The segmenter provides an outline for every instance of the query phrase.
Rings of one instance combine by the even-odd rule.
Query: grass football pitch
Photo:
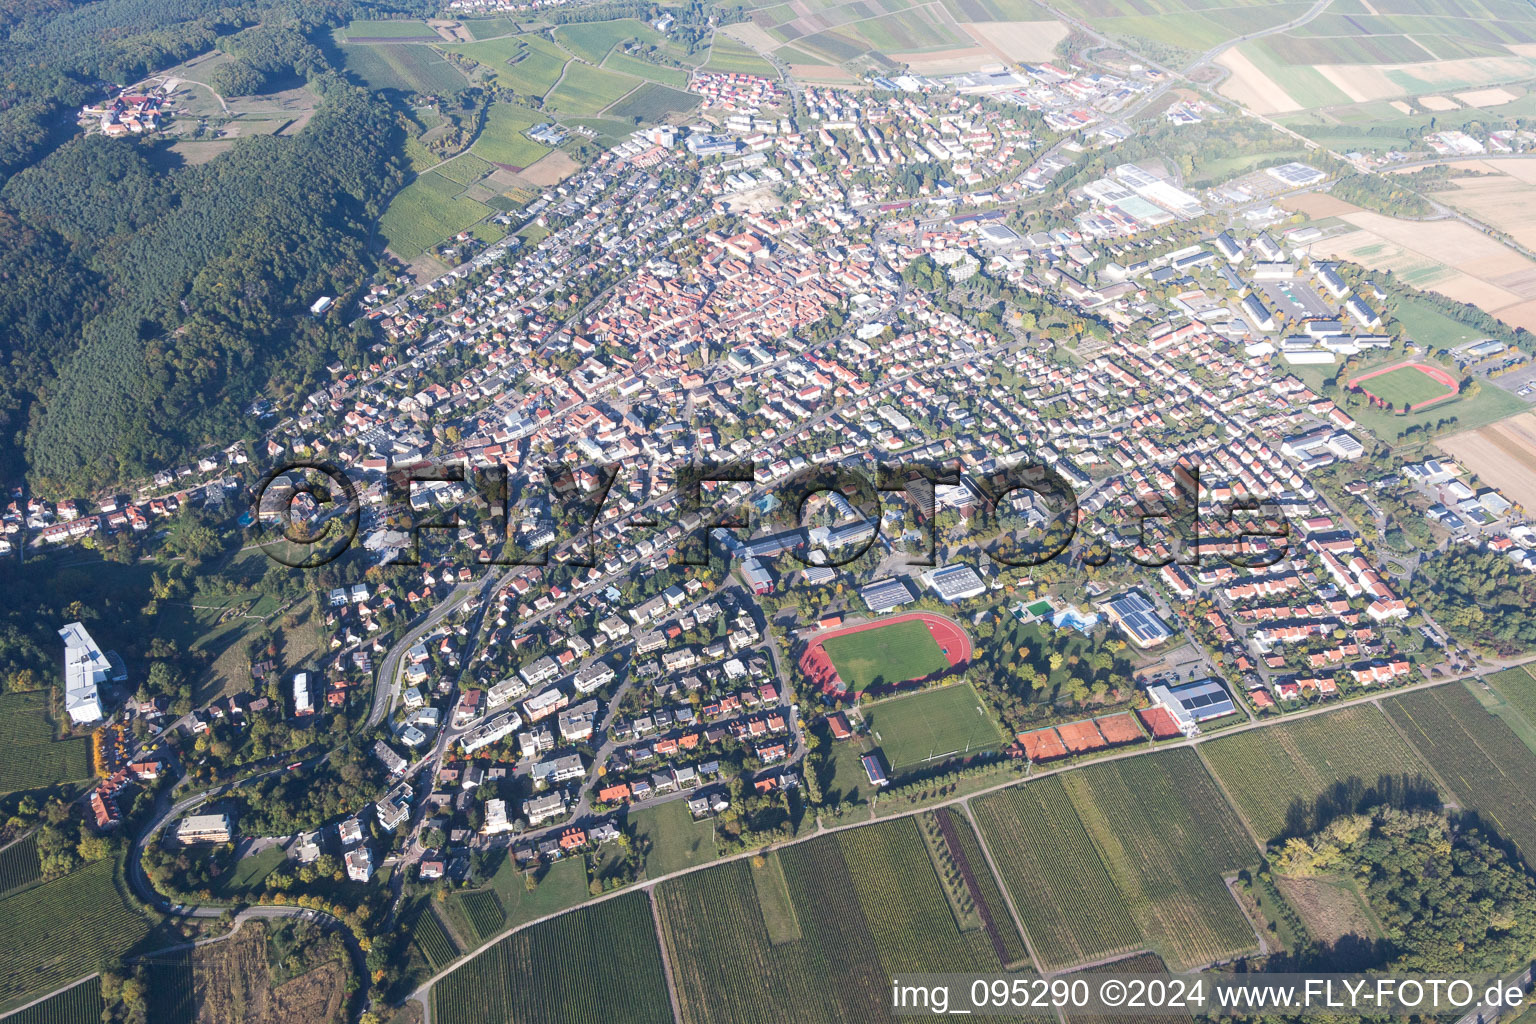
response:
[[[949,663],[923,621],[909,620],[872,629],[829,638],[822,644],[840,678],[853,690],[864,690],[876,683],[889,684],[923,678],[948,668]]]
[[[896,697],[870,705],[864,712],[871,734],[880,745],[893,773],[956,754],[996,749],[1002,745],[1002,733],[970,684],[963,683]]]

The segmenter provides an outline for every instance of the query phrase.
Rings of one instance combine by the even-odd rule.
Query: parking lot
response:
[[[1276,312],[1284,313],[1291,321],[1313,318],[1329,318],[1336,315],[1311,285],[1302,280],[1262,282],[1258,287]]]

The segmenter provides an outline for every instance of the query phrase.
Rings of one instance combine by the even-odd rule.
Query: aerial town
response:
[[[1527,86],[1478,82],[1390,100],[1416,126],[1391,136],[1315,132],[1258,97],[1249,45],[1141,48],[1035,8],[968,27],[1052,23],[1062,32],[1038,52],[875,53],[819,72],[810,52],[772,33],[799,24],[642,7],[580,16],[580,4],[455,1],[424,19],[364,15],[310,32],[365,77],[386,54],[468,74],[472,99],[409,91],[396,122],[439,123],[406,148],[459,201],[487,211],[475,222],[426,231],[408,252],[394,203],[369,213],[383,227],[368,277],[341,278],[229,263],[197,275],[189,303],[270,273],[290,305],[281,327],[305,347],[194,445],[154,437],[92,485],[37,458],[6,483],[0,551],[18,612],[0,630],[12,744],[31,755],[0,771],[0,936],[62,899],[55,887],[95,886],[111,906],[67,925],[80,962],[17,962],[0,976],[0,1012],[58,1004],[53,1020],[222,1019],[159,995],[176,987],[159,945],[196,950],[177,970],[206,970],[197,957],[265,935],[274,969],[270,999],[305,977],[306,1020],[890,1019],[885,978],[911,972],[1189,971],[1242,961],[1259,970],[1325,962],[1354,927],[1382,936],[1377,877],[1359,829],[1406,837],[1414,827],[1518,875],[1509,917],[1536,921],[1536,278],[1527,221],[1497,211],[1532,201],[1520,183],[1536,134],[1485,94]],[[179,71],[147,65],[166,85],[81,105],[79,145],[163,147],[210,183],[225,160],[271,151],[323,124],[327,90],[309,128],[251,129],[266,114],[214,91],[232,128],[214,142],[148,138],[162,131]],[[572,74],[659,76],[676,108],[622,117],[560,108]],[[590,937],[628,935],[637,952],[609,959],[583,950],[577,972],[592,979],[591,1005],[561,990],[554,961]],[[499,76],[530,75],[561,46],[559,78],[527,109]],[[1300,897],[1354,856],[1350,909]],[[258,52],[217,39],[292,94],[277,70],[301,29]],[[43,186],[19,170],[0,197],[23,208]],[[165,378],[243,355],[165,358]],[[13,430],[47,436],[46,390]],[[440,150],[450,126],[478,135],[461,154]]]

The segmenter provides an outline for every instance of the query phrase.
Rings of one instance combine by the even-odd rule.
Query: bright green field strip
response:
[[[515,105],[495,104],[489,108],[486,124],[471,149],[471,154],[489,162],[517,167],[526,167],[549,152],[549,148],[527,137],[523,132],[542,121],[536,112]]]
[[[494,169],[490,163],[471,153],[465,153],[435,168],[435,172],[461,185],[469,185]]]
[[[1051,970],[1129,952],[1141,944],[1141,934],[1058,778],[1051,777],[974,801],[972,807],[994,859],[1045,970]]]
[[[1200,752],[1255,833],[1264,840],[1309,833],[1326,821],[1332,808],[1352,810],[1378,802],[1370,794],[1383,795],[1406,780],[1418,787],[1432,787],[1426,766],[1375,705],[1357,705],[1267,728],[1247,731],[1200,745]]]
[[[1257,947],[1251,926],[1226,887],[1223,876],[1257,863],[1257,849],[1195,753],[1187,748],[1095,764],[1059,776],[1102,859],[1121,892],[1147,943],[1179,970],[1231,957]]]
[[[610,54],[603,64],[604,69],[626,74],[679,89],[685,89],[688,81],[688,74],[680,69],[661,66],[639,58],[615,52]]]
[[[485,19],[466,19],[461,22],[475,40],[479,41],[512,34],[519,33],[519,26],[509,18],[487,18]]]
[[[873,629],[832,637],[824,641],[823,647],[842,680],[853,690],[863,690],[878,682],[887,685],[904,681],[924,678],[947,668],[948,662],[926,625],[921,620],[907,620]]]
[[[390,249],[402,258],[409,259],[458,233],[489,214],[490,208],[472,199],[459,197],[460,185],[433,171],[422,175],[396,195],[380,220],[379,229]]]
[[[721,34],[717,33],[708,60],[702,68],[707,71],[736,72],[771,77],[776,76],[773,67],[754,51],[750,50],[738,43],[729,40]]]
[[[346,67],[373,89],[388,89],[426,94],[454,93],[467,89],[470,83],[457,68],[428,46],[410,43],[380,43],[376,44],[348,44],[341,47]]]
[[[1528,667],[1510,669],[1488,676],[1487,681],[1494,689],[1531,727],[1536,728],[1536,676],[1533,676]]]
[[[523,36],[444,47],[449,50],[465,55],[485,66],[500,83],[525,96],[543,96],[560,77],[562,70],[570,57],[551,41],[535,36]]]
[[[1001,731],[969,683],[959,683],[892,698],[865,706],[863,714],[869,725],[871,735],[880,745],[894,774],[915,766],[1000,747],[1004,741]]]
[[[440,38],[434,30],[420,20],[353,20],[346,28],[346,38],[350,41],[367,40],[371,39],[436,41]]]
[[[1291,98],[1305,108],[1312,108],[1352,104],[1354,100],[1315,69],[1307,66],[1294,66],[1283,64],[1260,40],[1238,46],[1238,51],[1252,61],[1256,67],[1282,87]]]
[[[595,114],[636,88],[642,83],[634,77],[574,63],[567,70],[564,78],[545,98],[546,106],[562,112],[577,114]]]
[[[622,19],[614,21],[577,23],[559,26],[553,30],[554,37],[569,51],[593,64],[601,64],[603,60],[615,46],[622,42],[659,43],[663,37],[650,26],[636,19]]]

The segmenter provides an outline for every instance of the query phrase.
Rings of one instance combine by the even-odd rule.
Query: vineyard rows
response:
[[[0,695],[0,749],[4,749],[11,755],[0,761],[0,794],[89,779],[93,771],[90,739],[78,738],[54,741],[54,728],[47,715],[47,694],[44,690]]]
[[[900,819],[782,848],[779,855],[803,936],[797,941],[770,945],[751,886],[750,870],[743,861],[725,864],[660,885],[656,891],[683,1024],[777,1024],[784,1021],[832,1024],[893,1021],[888,988],[891,973],[902,971],[996,971],[997,962],[983,931],[959,933],[914,820]]]
[[[1515,843],[1528,860],[1536,857],[1536,758],[1505,722],[1486,711],[1464,684],[1455,684],[1405,693],[1382,702],[1390,716],[1466,809],[1476,811],[1505,837]]]
[[[44,992],[94,971],[101,963],[134,944],[146,932],[144,921],[125,905],[113,883],[113,860],[103,859],[70,874],[0,900],[0,1005],[26,995]]]
[[[432,1021],[440,1024],[671,1024],[671,1014],[648,897],[639,892],[597,903],[511,935],[442,978],[432,989]]]
[[[978,822],[1044,969],[1053,970],[1130,951],[1141,945],[1142,937],[1057,775],[1021,786],[1013,787],[972,803]]]
[[[425,902],[421,902],[412,930],[412,940],[423,957],[435,972],[450,964],[458,955],[455,945],[431,907]]]
[[[883,969],[887,975],[910,972],[995,971],[1002,967],[984,930],[959,932],[915,819],[902,818],[840,833],[838,838]]]
[[[975,895],[992,924],[992,928],[1001,944],[1004,964],[1014,964],[1027,962],[1028,951],[1010,913],[1005,899],[981,849],[978,839],[968,820],[959,813],[945,811],[960,848],[960,852],[969,868],[969,874],[977,889]]]
[[[104,1006],[99,981],[95,979],[90,979],[4,1019],[6,1024],[100,1024]]]
[[[1163,955],[1175,969],[1184,969],[1241,954],[1258,945],[1253,929],[1228,890],[1223,877],[1258,862],[1259,852],[1194,751],[1185,748],[1114,762],[1103,762],[1058,776],[1149,945]]]
[[[1370,802],[1367,792],[1377,789],[1383,781],[1409,779],[1428,786],[1426,767],[1377,708],[1368,704],[1349,707],[1273,727],[1236,734],[1204,744],[1199,750],[1257,835],[1266,841],[1316,830],[1318,801],[1333,805]]]
[[[8,894],[41,878],[39,857],[36,844],[36,832],[0,851],[0,894]]]
[[[478,890],[461,894],[461,903],[478,942],[484,942],[502,930],[505,922],[505,913],[495,894],[488,890]]]

